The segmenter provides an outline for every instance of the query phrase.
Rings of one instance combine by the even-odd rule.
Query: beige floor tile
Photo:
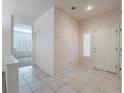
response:
[[[75,90],[70,87],[66,85],[65,86],[61,88],[56,92],[59,93],[76,93],[76,90]]]
[[[45,85],[45,86],[39,89],[38,89],[32,93],[54,93],[56,92],[49,87],[50,86]]]
[[[115,77],[111,78],[105,78],[104,83],[103,81],[102,88],[108,89],[106,88],[113,90],[111,89],[116,89],[121,88],[121,81],[119,81],[119,79]]]
[[[66,75],[61,72],[61,73],[56,74],[54,78],[59,80],[65,83],[67,83],[73,79],[76,78],[70,75]]]
[[[22,87],[27,85],[25,81],[26,80],[19,80],[19,87]]]
[[[105,88],[107,89],[102,89],[100,93],[122,93],[121,90],[122,89],[117,89]]]
[[[63,74],[63,75],[71,78],[75,78],[78,74],[74,71],[70,70],[65,70],[62,72],[60,73]]]
[[[64,78],[64,75],[59,73],[56,73],[54,77],[54,79],[60,79]]]
[[[94,76],[95,78],[94,71],[89,71],[85,73],[83,73],[79,76],[83,79],[88,79],[86,80],[90,79],[89,80],[93,78]]]
[[[31,93],[32,90],[33,92],[34,93],[121,93],[121,83],[118,78],[117,75],[110,73],[94,69],[90,67],[87,66],[89,65],[79,65],[81,66],[71,67],[66,69],[60,72],[57,72],[54,77],[52,77],[47,74],[41,70],[37,67],[35,66],[31,67],[27,67],[21,68],[19,69],[20,75],[19,74],[20,80],[19,78],[20,84],[20,93]],[[26,81],[26,82],[24,81],[25,79]],[[28,87],[27,85],[28,83]]]
[[[80,79],[81,78],[76,78],[72,80],[66,85],[68,85],[72,88],[76,90],[77,90],[86,83],[86,80]]]
[[[19,81],[23,80],[23,77],[19,75]]]
[[[98,88],[93,87],[88,85],[85,85],[79,89],[80,93],[100,93],[100,89]]]
[[[57,90],[65,85],[64,82],[63,82],[59,80],[54,80],[50,82],[49,81],[48,85],[55,90]]]
[[[60,79],[58,79],[65,83],[67,83],[71,81],[72,79],[73,78],[65,77]]]
[[[39,78],[35,76],[33,76],[29,77],[31,76],[24,78],[25,79],[27,83],[31,83],[36,82],[40,80]]]
[[[103,71],[101,71],[97,70],[97,72],[96,70],[94,74],[95,76],[96,77],[100,79],[103,79],[107,77],[107,72]]]
[[[36,75],[44,73],[45,74],[47,73],[43,72],[40,68],[35,68],[31,71],[34,72]]]
[[[27,73],[26,70],[25,71],[22,67],[20,70],[19,68],[19,73],[22,75]]]
[[[40,78],[46,83],[53,81],[55,79],[52,77],[48,76],[46,77]]]
[[[34,91],[38,89],[43,87],[45,84],[43,81],[38,81],[36,82],[30,83],[28,84],[32,91]]]
[[[32,93],[29,87],[28,86],[24,86],[19,88],[19,93]]]
[[[28,77],[31,77],[35,75],[33,72],[28,72],[22,76],[25,78]]]
[[[100,79],[96,80],[98,79],[91,79],[89,80],[84,84],[86,84],[92,86],[92,87],[101,88],[102,83],[103,85],[103,80],[98,80]]]
[[[36,75],[39,79],[43,80],[45,78],[49,77],[49,76],[41,73],[41,74]]]
[[[39,72],[35,74],[42,79],[42,78],[46,77],[50,76],[49,75],[42,71]]]

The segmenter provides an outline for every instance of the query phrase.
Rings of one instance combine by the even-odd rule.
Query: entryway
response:
[[[14,44],[13,47],[14,53],[13,53],[15,57],[19,62],[19,65],[20,67],[29,66],[32,64],[32,26],[24,24],[18,23],[14,23],[14,37],[13,41],[14,39],[13,44]]]
[[[103,70],[115,73],[117,72],[117,65],[118,59],[117,61],[118,54],[117,47],[118,49],[117,34],[117,30],[113,28],[105,28],[107,29],[103,29],[95,30],[94,32],[93,51],[93,59],[94,67],[97,69]]]
[[[119,50],[120,52],[119,45],[119,34],[120,36],[119,30],[115,29],[117,28],[113,28],[107,27],[109,28],[103,28],[95,30],[91,32],[92,31],[84,31],[83,34],[83,63],[91,66],[97,69],[106,71],[114,73],[118,73],[118,69],[120,69],[119,66]]]

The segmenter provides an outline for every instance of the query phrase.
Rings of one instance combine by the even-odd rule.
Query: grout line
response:
[[[47,82],[45,82],[45,80],[42,80],[43,79],[38,76],[38,73],[36,75],[35,70],[38,70],[36,69],[34,70],[33,75],[38,78],[38,79],[45,83],[44,84],[43,87],[40,87],[43,88],[45,85],[48,86],[50,89],[52,89],[54,92],[57,93],[57,92],[60,88],[64,87],[66,85],[73,89],[76,91],[76,93],[80,93],[80,88],[88,84],[86,82],[80,87],[79,85],[79,88],[77,90],[69,85],[69,82],[73,81],[75,78],[78,78],[80,76],[80,74],[76,74],[76,76],[73,78],[67,81],[67,82],[63,82],[61,79],[56,79],[54,77],[50,77],[54,79]],[[60,87],[59,88],[55,89],[50,86],[49,83],[51,83],[52,81],[54,81],[54,80],[62,81],[64,84]],[[28,86],[32,93],[34,93],[30,87],[26,80],[24,77],[25,74],[22,74],[22,78],[24,79],[25,82],[25,81],[28,87]],[[106,80],[107,77],[110,75],[108,73],[107,74],[105,74],[104,78],[101,83],[104,83],[105,80]],[[63,74],[64,75],[62,72],[66,70],[64,70],[58,73],[58,74]],[[102,86],[99,88],[101,92],[101,88],[102,88]],[[42,71],[40,71],[40,69],[38,69],[39,71],[42,72]],[[91,72],[91,73],[95,73],[95,72]],[[67,80],[69,77],[67,76]],[[39,87],[38,89],[40,89]],[[39,74],[39,75],[41,75]],[[89,70],[89,69],[88,69]],[[93,71],[93,70],[92,71]],[[99,70],[98,70],[99,71]],[[88,71],[89,72],[89,71]],[[49,76],[48,76],[49,77]],[[88,81],[88,80],[87,80]],[[91,86],[92,87],[92,86]]]
[[[30,88],[27,82],[23,76],[22,74],[22,77],[24,80],[26,84],[32,93],[33,93],[32,89]]]
[[[36,75],[36,77],[38,77],[41,80],[54,91],[56,93],[58,91],[52,88],[48,83],[52,82],[53,80],[48,82],[44,82],[45,81],[38,77],[38,76],[34,73]],[[68,82],[67,83],[64,83],[64,85],[58,88],[60,88],[64,87],[65,85],[67,85]],[[58,78],[57,80],[61,81]],[[60,73],[63,71],[59,72]],[[61,82],[63,82],[62,80]],[[64,71],[64,70],[63,70]],[[71,81],[71,80],[70,80]]]
[[[45,84],[41,87],[42,89],[45,85],[49,86],[54,92],[54,89],[47,84],[48,83],[50,82],[48,82],[46,83],[46,82],[40,78],[39,78],[37,74],[33,72],[34,75]],[[33,93],[32,89],[31,89],[26,80],[24,79],[26,82],[26,83],[31,90],[32,92]],[[37,90],[40,89],[39,87]],[[24,77],[23,76],[23,78],[24,78]],[[51,80],[51,82],[52,82],[52,81]],[[56,92],[55,91],[55,93],[56,93]]]
[[[50,87],[48,88],[50,88],[56,93],[56,91],[49,85],[47,84],[49,83],[53,81],[54,80],[47,82],[46,82],[40,78],[36,75],[36,77],[37,77],[46,84],[42,87],[42,88],[46,85]]]

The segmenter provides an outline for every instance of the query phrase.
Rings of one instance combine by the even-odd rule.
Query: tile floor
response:
[[[19,61],[19,67],[31,66],[32,62],[32,57],[17,57],[19,58],[15,58]]]
[[[72,67],[60,72],[61,73],[56,73],[54,77],[51,77],[42,71],[37,67],[36,66],[32,66],[24,67],[19,69],[19,87],[20,93],[121,93],[121,83],[118,77],[114,74],[98,70],[96,70],[84,65],[85,66],[81,66],[81,65],[77,67]]]

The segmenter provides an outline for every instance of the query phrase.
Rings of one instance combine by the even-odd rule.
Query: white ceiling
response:
[[[16,16],[19,17],[25,18],[33,20],[37,18],[38,17],[43,13],[49,8],[53,5],[53,4],[52,0],[2,0],[3,6],[3,13],[8,13]]]
[[[101,14],[102,13],[104,13],[110,11],[114,9],[122,7],[121,6],[121,0],[54,0],[56,6],[62,9],[66,12],[70,14],[72,16],[78,20],[83,20],[90,17]],[[90,11],[86,11],[86,7],[90,4],[94,5],[93,6],[93,9]],[[74,10],[72,10],[71,7],[74,6],[77,8]]]
[[[88,18],[92,16],[98,15],[98,14],[102,13],[118,8],[120,5],[121,7],[121,0],[54,0],[54,2],[55,6],[56,6],[62,9],[69,14],[78,20],[82,20]],[[12,14],[16,16],[30,19],[34,20],[35,19],[41,15],[43,13],[49,8],[53,5],[53,0],[3,0],[3,13],[8,13]],[[86,7],[92,2],[89,1],[92,1],[94,6],[93,10],[91,11],[86,11],[85,8]],[[77,8],[74,10],[72,10],[71,7],[74,6]]]

